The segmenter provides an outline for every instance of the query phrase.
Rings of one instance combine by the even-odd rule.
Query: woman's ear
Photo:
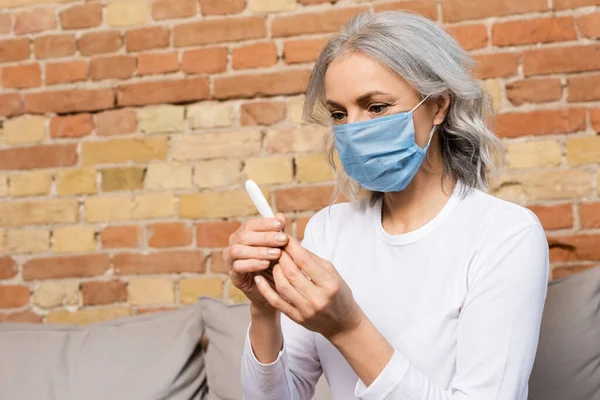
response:
[[[433,121],[433,125],[441,125],[445,119],[448,113],[450,107],[451,99],[450,92],[446,92],[440,96],[437,100],[437,110]]]

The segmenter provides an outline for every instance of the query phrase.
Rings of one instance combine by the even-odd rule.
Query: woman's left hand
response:
[[[273,268],[273,275],[276,291],[259,275],[257,285],[260,292],[271,305],[285,314],[292,320],[310,330],[321,334],[330,341],[338,335],[350,332],[360,325],[364,318],[364,314],[354,299],[351,290],[332,264],[303,248],[297,240],[290,237],[279,261]]]

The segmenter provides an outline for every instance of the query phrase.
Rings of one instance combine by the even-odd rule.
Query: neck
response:
[[[382,210],[382,224],[386,232],[393,235],[403,234],[417,229],[426,224],[438,215],[451,196],[455,183],[451,177],[442,178],[442,162],[441,155],[434,160],[430,158],[427,169],[422,167],[404,191],[384,194]]]

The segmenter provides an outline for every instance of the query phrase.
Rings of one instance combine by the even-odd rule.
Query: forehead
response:
[[[391,93],[400,96],[410,96],[414,91],[410,85],[402,78],[381,64],[370,57],[361,53],[351,53],[335,59],[329,66],[326,72],[325,79],[325,87],[326,97],[331,100],[338,101],[347,101],[355,99],[366,93],[377,91]]]

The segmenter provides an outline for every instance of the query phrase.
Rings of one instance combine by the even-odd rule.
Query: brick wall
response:
[[[240,302],[242,296],[227,283],[220,255],[230,232],[255,211],[243,190],[242,181],[249,176],[262,185],[276,209],[289,215],[289,230],[301,238],[308,216],[328,203],[333,181],[320,150],[323,129],[301,124],[302,93],[312,64],[327,37],[352,15],[367,10],[411,9],[443,24],[477,58],[477,74],[494,97],[499,114],[496,131],[508,145],[508,168],[492,190],[500,197],[531,207],[540,217],[550,237],[554,277],[561,277],[600,262],[600,201],[598,196],[600,143],[600,0],[408,0],[404,1],[240,0],[82,1],[0,0],[0,321],[10,320],[83,323],[193,303],[200,293]]]

